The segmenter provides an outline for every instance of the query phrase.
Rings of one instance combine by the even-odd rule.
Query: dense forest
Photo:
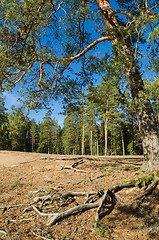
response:
[[[111,155],[138,155],[143,154],[142,145],[135,112],[133,101],[130,95],[130,91],[123,87],[122,92],[118,81],[112,81],[108,76],[104,76],[102,83],[95,86],[91,85],[86,88],[85,94],[83,94],[77,99],[75,103],[67,104],[64,108],[65,119],[63,124],[63,128],[59,125],[57,120],[51,117],[52,115],[52,111],[48,110],[44,117],[42,122],[36,122],[36,119],[30,119],[25,115],[22,107],[16,108],[12,106],[10,114],[5,107],[5,99],[1,93],[0,98],[0,149],[5,149],[19,151],[23,151],[59,154],[68,154]],[[148,81],[144,80],[147,85],[147,94],[151,94],[151,98],[156,116],[158,115],[157,102],[158,96],[155,94],[158,81],[155,79],[152,85],[148,84]]]

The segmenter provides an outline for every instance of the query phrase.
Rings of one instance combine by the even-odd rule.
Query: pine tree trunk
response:
[[[106,116],[105,121],[105,156],[108,155],[108,134],[107,130],[108,126],[108,119]]]
[[[125,65],[125,75],[127,79],[132,96],[134,101],[138,123],[142,142],[144,155],[145,159],[149,162],[149,166],[151,170],[159,167],[159,129],[158,124],[153,111],[150,101],[144,97],[144,86],[142,78],[140,73],[138,69],[133,55],[128,43],[127,44],[126,39],[124,44],[118,48],[117,53],[123,60]],[[105,23],[106,29],[109,31],[114,28],[117,29],[120,25],[114,14],[110,20],[109,15],[113,11],[109,2],[109,0],[97,0],[99,7],[102,11],[102,13]],[[115,36],[117,37],[111,41],[113,45],[123,42],[124,36],[119,31],[119,36]]]
[[[92,141],[93,143],[92,138],[93,134],[92,131],[92,125],[91,125],[90,138],[90,145],[91,155],[93,155],[92,148]]]
[[[149,99],[144,98],[144,85],[139,72],[134,62],[134,67],[130,67],[132,68],[130,69],[127,68],[125,74],[127,78],[131,92],[134,101],[139,128],[140,133],[143,147],[143,149],[145,160],[148,160],[150,169],[153,169],[159,167],[159,136],[157,120],[155,119],[155,115],[153,111],[152,106],[149,100]]]
[[[82,131],[82,155],[86,154],[85,153],[84,139],[85,132],[85,128],[84,124],[85,126],[84,120],[85,122],[84,115],[84,107],[83,110],[83,118]]]
[[[125,149],[124,138],[123,133],[122,124],[120,123],[121,137],[122,143],[122,147],[123,157],[125,154]]]
[[[100,154],[103,155],[103,121],[101,121],[101,125],[100,138]]]
[[[96,120],[95,122],[95,136],[96,150],[96,154],[98,157],[99,153],[99,149],[98,138],[97,127]]]
[[[107,117],[108,113],[108,101],[107,99],[106,111],[105,115],[106,113],[105,120],[105,156],[108,155],[108,115]]]

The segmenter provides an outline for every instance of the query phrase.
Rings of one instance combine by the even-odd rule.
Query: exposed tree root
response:
[[[7,233],[5,231],[1,230],[0,231],[1,234],[7,235]]]
[[[143,177],[136,180],[132,180],[128,182],[116,185],[106,190],[102,190],[97,192],[94,191],[90,192],[74,192],[70,191],[65,193],[60,193],[53,195],[52,194],[45,196],[35,198],[33,202],[29,204],[22,204],[10,206],[0,207],[0,209],[3,209],[3,214],[7,210],[11,208],[16,207],[29,206],[23,210],[23,215],[27,211],[32,209],[41,216],[47,217],[49,218],[45,225],[50,226],[56,223],[72,215],[80,213],[87,210],[96,208],[97,210],[95,216],[95,221],[99,221],[103,217],[110,214],[114,208],[117,202],[117,199],[121,197],[115,194],[126,188],[132,188],[136,187],[143,188],[145,185],[149,187],[143,194],[135,199],[135,201],[140,200],[139,205],[143,200],[143,199],[150,195],[157,186],[159,182],[159,178],[152,174],[149,176]],[[82,204],[77,205],[71,208],[61,212],[56,212],[62,207],[67,206],[74,201],[74,197],[83,196],[87,197],[86,201]],[[42,208],[46,202],[46,201],[50,201],[51,206],[54,202],[56,206],[54,208],[56,213],[47,213],[42,212]],[[41,202],[40,208],[34,205],[39,202]],[[75,163],[74,162],[73,167],[79,164],[79,161]],[[101,175],[96,178],[104,177]],[[60,203],[62,205],[59,207]],[[46,239],[48,238],[43,238]]]
[[[21,204],[6,206],[0,207],[1,210],[2,208],[2,214],[4,214],[4,212],[12,208],[22,207],[26,206],[30,206],[38,202],[39,201],[41,200],[39,199],[37,199],[31,203],[27,204]]]
[[[86,211],[90,209],[97,208],[96,214],[95,217],[95,221],[101,220],[100,219],[104,216],[110,214],[114,208],[116,204],[118,196],[116,198],[115,194],[125,188],[130,188],[140,186],[141,188],[141,184],[145,181],[147,181],[148,186],[153,180],[153,182],[149,188],[143,195],[139,196],[136,200],[140,199],[152,193],[152,192],[156,187],[159,181],[159,179],[158,178],[154,180],[154,175],[153,177],[151,176],[152,177],[147,177],[141,178],[137,180],[133,180],[126,183],[117,185],[107,190],[99,192],[89,192],[91,193],[83,192],[69,192],[61,194],[57,194],[52,200],[53,201],[63,198],[64,199],[71,198],[77,196],[87,196],[87,199],[84,204],[81,204],[77,206],[75,206],[65,211],[58,213],[43,213],[36,208],[35,206],[31,206],[23,211],[23,213],[28,210],[32,208],[40,215],[45,216],[47,216],[49,219],[45,225],[50,226],[70,216],[70,215],[77,214],[81,212]]]
[[[89,172],[84,170],[78,169],[75,167],[79,165],[79,164],[83,164],[85,160],[81,159],[75,162],[70,166],[67,166],[61,165],[61,170],[64,169],[72,169],[74,171],[83,172],[81,173],[85,173]]]

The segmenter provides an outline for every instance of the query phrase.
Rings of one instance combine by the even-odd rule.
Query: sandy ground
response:
[[[89,160],[84,158],[84,163],[78,165],[76,168],[84,171],[75,171],[72,169],[62,169],[62,166],[71,166],[74,162],[78,161],[81,156],[77,156],[77,159],[72,159],[73,156],[61,156],[36,153],[10,152],[8,151],[0,151],[0,239],[22,240],[29,239],[53,239],[59,240],[62,239],[70,239],[74,240],[91,239],[93,240],[100,239],[131,240],[142,239],[146,240],[151,239],[159,240],[159,187],[139,205],[135,198],[139,196],[143,193],[143,189],[135,188],[125,189],[116,194],[117,202],[111,212],[105,209],[102,219],[98,222],[94,221],[97,209],[93,209],[80,213],[76,213],[49,227],[46,224],[49,218],[40,215],[32,208],[25,212],[22,211],[30,204],[34,202],[37,198],[51,197],[51,199],[62,194],[70,191],[77,192],[88,192],[92,191],[101,192],[123,182],[145,176],[145,174],[141,169],[141,165],[143,161],[143,156],[115,157],[95,157],[94,161],[92,156]],[[53,213],[62,212],[72,207],[82,204],[86,201],[87,197],[83,196],[52,201],[48,200],[42,207],[40,202],[32,204],[43,213]]]

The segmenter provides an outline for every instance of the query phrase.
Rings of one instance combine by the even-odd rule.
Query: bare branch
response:
[[[158,3],[149,9],[148,8],[149,13],[151,11],[159,5],[159,3]]]
[[[108,40],[110,41],[114,39],[110,36],[106,36],[102,37],[96,40],[89,45],[80,53],[72,57],[68,58],[65,58],[61,60],[67,61],[68,60],[72,61],[77,59],[84,55],[86,53],[92,48],[98,44],[98,43]]]
[[[113,16],[118,13],[126,15],[132,19],[133,21],[135,19],[133,15],[129,12],[122,10],[116,10],[112,12],[111,12],[109,16],[111,18]]]
[[[59,5],[57,9],[52,12],[49,16],[49,18],[55,13],[59,11],[60,10],[62,5],[64,2],[64,0],[62,0],[62,1]]]
[[[25,75],[28,71],[30,69],[31,69],[35,62],[35,61],[31,63],[26,70],[17,81],[14,82],[14,85],[21,81]]]

